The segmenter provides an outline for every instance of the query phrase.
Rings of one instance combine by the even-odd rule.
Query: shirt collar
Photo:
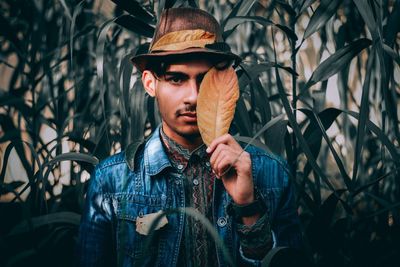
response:
[[[192,156],[196,156],[202,159],[206,157],[206,148],[204,144],[201,145],[191,152],[189,149],[185,148],[181,145],[176,142],[165,134],[162,128],[160,130],[160,136],[166,150],[166,153],[170,160],[173,166],[182,172],[186,168]]]

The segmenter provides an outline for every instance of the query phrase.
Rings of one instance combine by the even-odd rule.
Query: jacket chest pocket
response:
[[[116,211],[117,221],[117,240],[118,260],[126,262],[129,258],[138,264],[140,260],[141,265],[153,265],[154,262],[159,251],[160,240],[168,224],[161,228],[151,233],[143,233],[143,231],[137,231],[137,224],[138,218],[145,219],[149,214],[153,214],[163,210],[165,207],[165,201],[160,197],[133,195],[134,196],[124,197],[118,200],[118,206]],[[151,225],[151,221],[147,222],[147,226]]]

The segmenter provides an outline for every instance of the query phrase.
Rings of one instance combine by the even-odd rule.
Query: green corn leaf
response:
[[[71,69],[73,69],[73,57],[74,45],[73,47],[74,42],[75,28],[76,20],[78,16],[81,12],[83,8],[84,1],[82,1],[78,3],[74,9],[72,18],[71,22],[70,37],[70,59]]]
[[[60,0],[60,2],[65,12],[66,17],[71,21],[72,21],[72,16],[70,11],[65,1],[66,0]]]
[[[352,191],[353,186],[352,185],[353,183],[348,175],[343,163],[333,146],[332,143],[326,133],[326,130],[329,128],[336,118],[341,112],[335,109],[329,108],[316,115],[314,111],[303,109],[299,110],[303,112],[308,116],[311,121],[310,126],[314,127],[310,131],[311,133],[308,138],[314,146],[310,146],[311,151],[314,153],[316,158],[319,153],[319,150],[321,145],[321,138],[323,137],[329,148],[332,154],[339,169],[341,175],[346,185],[348,190]],[[304,136],[309,133],[307,128]],[[315,140],[318,140],[315,144]],[[316,149],[313,151],[312,148]],[[317,149],[318,151],[314,151]]]
[[[144,8],[142,4],[135,0],[125,1],[127,0],[112,0],[117,6],[126,11],[131,15],[144,22],[151,23],[149,24],[154,23],[154,16],[149,11]]]
[[[340,49],[321,63],[314,72],[302,90],[300,95],[304,94],[309,88],[318,82],[324,81],[326,80],[338,72],[343,68],[349,64],[352,59],[362,51],[362,50],[371,45],[371,40],[364,38],[353,42],[346,46]]]
[[[383,43],[383,48],[387,55],[388,54],[400,67],[400,57],[394,49]]]
[[[375,124],[371,121],[367,119],[366,121],[366,125],[368,129],[374,133],[386,148],[390,154],[393,160],[398,164],[400,163],[400,154],[395,146],[391,141],[387,135]],[[357,120],[361,119],[359,113],[353,111],[345,110],[340,110],[343,112],[357,119]]]
[[[235,16],[237,17],[233,17],[227,20],[224,26],[224,30],[225,32],[230,31],[237,27],[239,25],[246,22],[255,22],[265,26],[275,25],[274,24],[271,20],[262,17],[256,16]]]
[[[372,8],[369,3],[369,1],[367,1],[353,0],[353,1],[361,15],[369,30],[374,40],[378,37],[378,31],[377,26]]]
[[[252,135],[253,129],[252,124],[252,120],[251,120],[248,112],[246,106],[242,97],[239,97],[236,107],[233,122],[234,125],[236,125],[240,135],[247,136],[248,136]]]
[[[371,82],[371,75],[373,72],[374,61],[374,57],[375,51],[373,50],[367,60],[366,74],[362,90],[361,102],[360,111],[360,117],[358,121],[357,130],[356,146],[354,153],[354,160],[352,180],[356,183],[356,180],[359,164],[361,161],[361,153],[363,145],[365,141],[365,137],[366,123],[369,116],[369,107],[370,109],[369,101]]]
[[[300,1],[295,1],[295,9],[298,10],[298,16],[299,16],[308,8],[317,0],[302,0]]]
[[[294,41],[298,39],[296,33],[295,35],[294,31],[287,27],[279,24],[276,24],[270,20],[263,17],[257,16],[237,16],[231,18],[227,20],[224,26],[224,39],[226,39],[238,25],[239,25],[246,22],[253,22],[266,26],[272,26],[276,27],[281,30],[286,34],[288,38]]]
[[[63,161],[69,161],[86,162],[91,164],[94,165],[98,164],[99,160],[95,157],[91,155],[82,153],[72,152],[67,152],[69,153],[65,153],[58,155],[51,160],[45,163],[44,162],[44,166],[50,166],[58,162]]]
[[[305,31],[303,39],[306,39],[325,25],[328,20],[337,12],[338,8],[342,1],[343,0],[320,0],[320,4],[311,18],[307,27]]]
[[[257,1],[258,0],[241,0],[237,2],[232,10],[228,15],[224,21],[224,22],[222,25],[224,26],[227,20],[233,17],[242,16],[246,16]]]
[[[116,23],[124,28],[140,35],[142,35],[149,38],[152,38],[155,30],[154,26],[148,24],[144,22],[137,18],[130,15],[123,15],[115,19],[115,23]]]
[[[379,177],[366,184],[361,186],[355,190],[354,191],[352,194],[353,197],[363,192],[368,189],[368,188],[377,184],[382,180],[386,178],[390,177],[395,174],[400,170],[400,167],[398,167]]]
[[[21,181],[13,181],[9,183],[0,183],[0,195],[6,194],[12,192],[10,193],[14,193],[16,195],[18,194],[15,191],[17,188],[26,183],[27,182]]]
[[[232,10],[228,15],[222,22],[221,25],[222,29],[225,29],[225,26],[228,21],[232,18],[236,17],[240,17],[247,16],[251,9],[257,1],[255,0],[240,0],[240,1],[236,3]],[[223,32],[223,36],[225,40],[234,30],[233,27],[231,30]]]
[[[387,21],[386,26],[386,28],[384,34],[384,39],[386,43],[389,47],[393,47],[394,44],[396,39],[397,34],[400,30],[400,1],[395,1],[394,4],[393,10],[390,14]]]
[[[339,195],[337,195],[334,187],[319,166],[302,134],[299,126],[294,115],[288,100],[282,83],[279,74],[278,68],[275,66],[275,71],[278,89],[280,97],[287,115],[291,126],[299,142],[300,147],[301,147],[314,171],[320,176],[327,185],[329,189],[333,191],[337,198],[340,199]],[[351,210],[346,203],[341,200],[344,207],[346,207],[346,210],[349,211]]]
[[[271,128],[273,126],[277,124],[281,121],[283,120],[284,114],[282,114],[272,119],[263,126],[250,140],[244,148],[244,151],[250,145],[262,134],[267,130]]]
[[[144,88],[141,80],[138,80],[131,89],[129,95],[129,103],[131,110],[130,114],[131,128],[130,130],[131,142],[137,142],[143,140],[145,125],[148,113],[147,106],[147,101],[146,92]]]
[[[80,220],[81,216],[79,214],[72,212],[58,212],[45,215],[34,217],[29,219],[29,221],[24,221],[15,226],[10,232],[8,236],[14,236],[22,234],[27,233],[40,227],[47,226],[51,224],[58,224],[56,223],[65,224],[69,224],[78,226],[80,224]]]

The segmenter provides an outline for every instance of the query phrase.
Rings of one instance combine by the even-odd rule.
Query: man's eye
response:
[[[172,77],[165,79],[170,83],[176,85],[181,84],[183,81],[184,80],[180,77]]]

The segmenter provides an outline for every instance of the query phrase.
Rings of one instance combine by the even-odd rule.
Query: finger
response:
[[[228,147],[224,144],[219,144],[211,155],[210,160],[211,167],[212,166],[216,165],[215,164],[215,163],[220,155],[223,151],[228,149]]]
[[[236,141],[230,134],[225,134],[213,140],[212,142],[207,149],[207,153],[212,153],[216,148],[219,144],[225,144],[231,146],[236,149],[241,149],[241,147]]]
[[[225,156],[221,158],[221,159],[217,164],[217,172],[219,177],[224,178],[223,176],[232,168],[231,159],[229,156]]]

